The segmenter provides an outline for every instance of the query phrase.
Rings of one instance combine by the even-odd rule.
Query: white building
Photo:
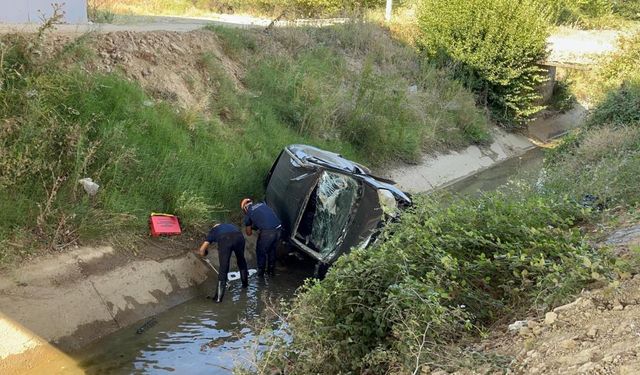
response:
[[[40,23],[43,14],[45,18],[50,17],[53,11],[52,3],[64,4],[62,8],[65,14],[63,22],[75,24],[87,22],[87,0],[0,0],[0,23]]]

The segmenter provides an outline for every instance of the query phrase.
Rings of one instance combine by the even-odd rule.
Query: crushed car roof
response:
[[[395,186],[395,182],[372,175],[360,165],[344,158],[342,155],[328,151],[323,150],[312,146],[299,144],[294,144],[286,147],[291,154],[305,164],[310,165],[318,165],[327,168],[331,168],[354,174],[358,176],[371,185],[377,188],[389,190],[397,197],[403,200],[410,202],[411,198]]]

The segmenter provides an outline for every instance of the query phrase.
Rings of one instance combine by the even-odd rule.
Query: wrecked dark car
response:
[[[366,247],[388,218],[395,217],[400,209],[411,205],[411,200],[409,196],[394,186],[392,181],[373,176],[368,169],[337,154],[306,145],[290,145],[283,150],[273,166],[267,178],[266,195],[266,203],[273,208],[281,220],[283,227],[283,239],[322,264],[330,264],[353,247]]]

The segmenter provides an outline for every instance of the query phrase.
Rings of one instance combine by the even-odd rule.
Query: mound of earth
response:
[[[583,292],[574,302],[556,308],[546,313],[544,317],[517,322],[511,325],[509,330],[485,341],[479,346],[481,350],[513,358],[510,368],[515,374],[597,374],[601,375],[616,374],[625,375],[640,374],[640,275],[636,275],[609,287]],[[614,253],[622,257],[638,249],[640,245],[640,224],[632,227],[619,230],[609,237],[607,244],[614,246]]]
[[[125,31],[100,34],[86,34],[82,44],[96,56],[84,64],[84,68],[91,71],[108,72],[118,71],[128,78],[137,81],[155,98],[174,102],[183,108],[206,114],[211,100],[215,100],[219,86],[219,77],[212,77],[210,72],[203,64],[203,56],[207,55],[212,56],[219,65],[221,73],[231,80],[237,89],[242,90],[241,80],[244,74],[243,68],[235,61],[225,54],[215,33],[207,30],[198,30],[187,32],[156,31],[148,32],[135,32]],[[79,35],[53,33],[46,42],[50,49],[61,49]]]

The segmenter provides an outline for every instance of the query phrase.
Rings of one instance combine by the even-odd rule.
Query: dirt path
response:
[[[220,15],[214,18],[181,17],[165,16],[132,16],[120,17],[115,23],[109,24],[104,23],[72,24],[64,24],[56,25],[57,32],[63,34],[82,34],[90,32],[106,33],[126,31],[131,32],[147,32],[156,31],[179,32],[187,32],[201,29],[206,26],[211,25],[238,28],[263,28],[271,25],[272,19],[233,15]],[[325,26],[343,23],[349,20],[344,18],[336,18],[334,19],[301,19],[290,21],[279,21],[274,24],[279,27],[296,26]],[[16,32],[36,32],[39,24],[0,24],[0,34]]]

